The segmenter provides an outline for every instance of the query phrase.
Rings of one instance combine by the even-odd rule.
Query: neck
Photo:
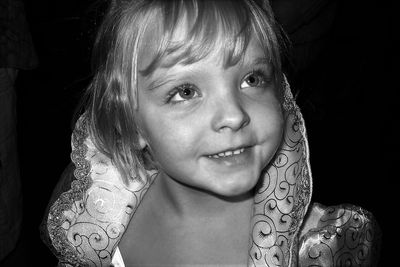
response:
[[[155,194],[160,201],[156,201],[162,205],[163,205],[163,211],[174,214],[181,218],[190,218],[197,219],[201,218],[214,219],[228,219],[233,217],[237,217],[238,214],[242,214],[250,220],[252,214],[253,200],[253,192],[248,192],[244,194],[236,196],[228,197],[219,196],[209,192],[183,184],[173,179],[162,172],[160,173],[152,186]]]

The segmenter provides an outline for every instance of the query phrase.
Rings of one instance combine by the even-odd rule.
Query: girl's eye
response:
[[[169,94],[168,101],[174,104],[190,100],[194,98],[199,97],[199,94],[195,86],[191,84],[184,84],[177,87]]]
[[[252,72],[246,75],[242,81],[240,86],[241,88],[241,89],[253,87],[264,87],[266,86],[268,81],[267,80],[266,75],[263,74],[262,71],[252,71]]]

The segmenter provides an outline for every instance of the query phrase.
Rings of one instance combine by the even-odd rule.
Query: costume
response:
[[[352,206],[324,207],[318,204],[310,205],[312,190],[311,170],[309,164],[309,154],[304,123],[299,109],[293,99],[288,83],[285,81],[284,113],[285,119],[284,137],[273,161],[267,166],[262,175],[254,197],[254,210],[252,220],[252,229],[250,235],[249,266],[308,266],[313,264],[327,266],[338,266],[348,262],[359,265],[372,266],[377,254],[375,245],[380,235],[375,231],[377,226],[371,215],[360,208]],[[137,174],[142,179],[135,179],[128,186],[124,185],[116,168],[111,163],[110,159],[96,149],[88,136],[85,115],[78,120],[72,139],[72,151],[71,158],[74,165],[69,167],[63,175],[66,182],[59,184],[57,191],[62,192],[52,204],[46,217],[44,230],[51,247],[63,266],[109,266],[119,242],[130,220],[141,200],[157,174],[157,169]]]

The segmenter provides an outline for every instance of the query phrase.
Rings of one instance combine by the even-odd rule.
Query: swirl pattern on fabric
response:
[[[332,206],[328,207],[315,203],[312,208],[308,219],[305,223],[300,240],[299,261],[301,266],[376,266],[379,252],[380,236],[379,228],[371,213],[368,212],[359,207],[348,205]]]
[[[296,235],[300,227],[311,198],[311,172],[309,164],[308,151],[308,146],[303,118],[298,107],[294,102],[289,86],[286,80],[284,81],[285,95],[285,100],[283,104],[285,120],[285,131],[283,140],[281,146],[278,150],[274,160],[266,169],[260,181],[260,185],[254,199],[254,215],[252,219],[252,227],[251,244],[249,262],[249,266],[292,266],[296,264],[296,260],[297,250],[295,244]]]
[[[72,136],[72,149],[71,158],[75,166],[74,175],[76,179],[71,184],[71,189],[61,195],[51,207],[47,221],[49,236],[55,249],[59,254],[60,262],[75,266],[109,266],[114,250],[123,234],[131,217],[138,206],[144,194],[156,176],[156,172],[149,171],[147,176],[135,179],[128,186],[124,185],[117,170],[108,157],[102,154],[95,148],[88,135],[86,117],[82,116],[77,123]]]

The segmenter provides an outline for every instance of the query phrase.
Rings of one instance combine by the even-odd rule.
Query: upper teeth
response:
[[[241,153],[244,151],[244,148],[242,148],[232,151],[227,151],[212,155],[207,156],[210,158],[215,158],[226,157],[240,154]]]

